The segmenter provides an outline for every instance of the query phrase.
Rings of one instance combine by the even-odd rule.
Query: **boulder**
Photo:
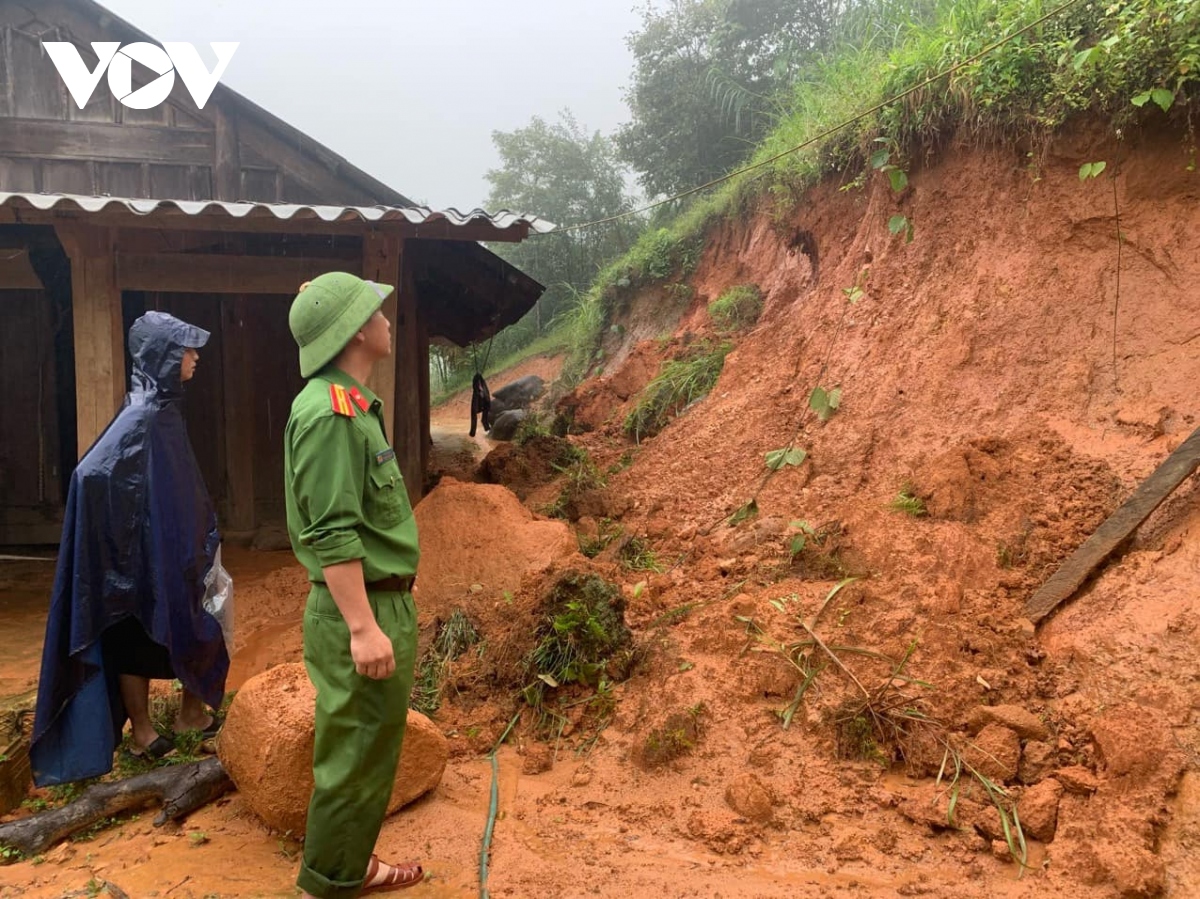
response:
[[[487,434],[492,440],[504,441],[512,440],[520,423],[528,417],[529,413],[523,409],[515,409],[503,412],[497,417],[493,419],[492,427]]]
[[[545,388],[543,379],[535,375],[527,375],[508,384],[492,393],[490,410],[492,421],[496,422],[501,414],[509,410],[523,409],[544,393]]]
[[[315,692],[301,663],[278,665],[248,680],[235,695],[217,744],[219,758],[247,805],[269,826],[298,836],[305,831],[309,800],[313,784],[312,768]],[[389,815],[438,786],[448,759],[448,744],[443,734],[422,714],[409,710],[401,759],[388,809]]]

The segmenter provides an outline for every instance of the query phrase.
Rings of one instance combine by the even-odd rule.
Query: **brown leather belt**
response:
[[[415,578],[409,577],[392,576],[381,580],[367,583],[366,587],[369,591],[411,593]]]

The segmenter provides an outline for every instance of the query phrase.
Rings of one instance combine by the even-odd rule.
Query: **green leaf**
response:
[[[888,163],[890,156],[890,151],[887,149],[879,149],[872,154],[870,158],[870,164],[872,168],[879,170]]]
[[[1105,170],[1107,165],[1105,161],[1098,161],[1096,162],[1086,163],[1081,166],[1079,172],[1079,177],[1080,181],[1084,181],[1088,179],[1097,177]]]
[[[1073,68],[1078,72],[1091,61],[1092,57],[1097,53],[1098,47],[1091,47],[1075,54],[1073,61]]]
[[[770,451],[765,454],[766,467],[773,471],[777,471],[786,466],[799,466],[807,458],[807,452],[801,448],[784,448]]]
[[[827,421],[834,413],[840,404],[841,392],[840,387],[827,392],[824,388],[817,386],[812,392],[809,403],[810,407],[817,415],[821,421]]]
[[[1165,113],[1169,110],[1174,102],[1175,96],[1173,92],[1165,89],[1159,88],[1151,91],[1151,98]]]
[[[863,290],[857,286],[842,289],[842,292],[846,295],[851,305],[856,304],[861,299],[864,294]]]
[[[759,512],[756,501],[752,499],[732,514],[729,519],[729,525],[734,526],[750,518],[755,517]]]
[[[908,221],[906,217],[902,215],[892,215],[888,222],[888,229],[891,234],[896,235],[900,233],[906,229],[908,225]]]
[[[908,184],[908,179],[906,174],[902,169],[894,168],[888,172],[889,180],[893,191],[898,193],[904,190]]]
[[[1151,91],[1146,91],[1131,98],[1131,103],[1139,108],[1143,107],[1151,98]]]

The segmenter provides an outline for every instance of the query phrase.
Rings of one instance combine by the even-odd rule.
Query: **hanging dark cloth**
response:
[[[34,781],[41,786],[89,778],[109,772],[126,717],[118,686],[118,660],[112,657],[127,642],[113,636],[141,630],[150,642],[128,652],[166,655],[175,678],[215,709],[222,703],[229,660],[218,621],[202,607],[206,578],[219,544],[216,517],[189,441],[181,407],[184,389],[180,374],[185,349],[203,347],[209,333],[162,312],[148,312],[134,323],[128,336],[133,365],[131,388],[119,413],[77,466],[71,478],[42,660],[31,754]]]
[[[473,378],[472,387],[471,410],[471,424],[469,434],[472,438],[476,435],[478,415],[482,417],[482,422],[485,433],[491,430],[490,410],[491,404],[490,391],[481,373],[476,373]]]

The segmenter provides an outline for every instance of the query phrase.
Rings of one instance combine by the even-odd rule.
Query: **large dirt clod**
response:
[[[309,800],[313,785],[312,765],[315,692],[301,663],[278,665],[244,683],[231,706],[218,743],[218,756],[249,807],[269,826],[298,835],[305,831]],[[438,786],[448,759],[447,740],[425,715],[410,710],[400,764],[388,810],[389,815]]]

